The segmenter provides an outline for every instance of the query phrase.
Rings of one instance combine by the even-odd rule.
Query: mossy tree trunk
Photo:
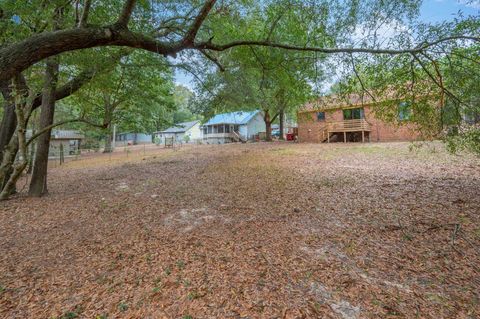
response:
[[[33,168],[32,178],[30,183],[29,194],[31,196],[38,197],[48,193],[47,184],[47,179],[48,161],[51,132],[51,128],[37,138],[37,142],[36,153]],[[55,107],[55,92],[58,79],[59,65],[59,61],[58,57],[53,57],[48,59],[47,59],[45,76],[44,81],[44,87],[43,89],[39,131],[53,124]]]

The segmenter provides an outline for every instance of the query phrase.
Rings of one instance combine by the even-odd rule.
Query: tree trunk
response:
[[[47,179],[48,159],[51,133],[50,129],[37,138],[37,144],[35,160],[34,161],[32,177],[29,190],[29,195],[37,197],[41,196],[47,193]],[[53,124],[55,105],[55,92],[58,79],[59,61],[57,57],[52,57],[47,60],[43,91],[42,96],[42,101],[40,119],[40,124],[39,131],[50,125]]]
[[[8,81],[0,83],[0,88],[3,97],[5,101],[3,107],[4,108],[2,120],[0,128],[0,163],[2,162],[3,156],[5,149],[9,143],[15,131],[17,122],[16,121],[15,108],[15,104],[11,102],[11,90]]]
[[[30,152],[28,163],[28,168],[26,174],[28,175],[32,174],[33,170],[33,163],[35,156],[35,149],[36,145],[35,143],[31,143],[29,149],[29,154]],[[35,130],[32,130],[32,134],[35,134]]]
[[[285,140],[284,131],[284,124],[285,118],[284,120],[285,114],[283,110],[281,110],[279,114],[279,126],[280,132],[279,139],[281,140]]]
[[[3,158],[4,153],[5,149],[9,143],[14,134],[16,128],[17,122],[15,114],[15,106],[7,102],[4,107],[4,111],[0,129],[0,163]]]
[[[34,140],[29,146],[29,151],[28,168],[26,173],[28,175],[32,174],[33,170],[33,161],[34,163],[36,144]],[[39,125],[40,125],[38,117],[36,113],[34,115],[33,113],[31,124],[32,122],[31,129],[32,133],[32,137],[36,134],[36,130]]]
[[[27,120],[31,113],[32,108],[31,103],[27,104],[23,99],[27,96],[27,92],[23,77],[19,74],[13,81],[16,88],[15,92],[20,92],[15,97],[15,113],[17,125],[15,129],[15,132],[4,151],[4,154],[0,168],[0,183],[3,185],[0,193],[0,200],[6,200],[15,190],[15,186],[18,179],[19,179],[27,164],[28,156],[26,138],[26,132]],[[20,155],[16,164],[15,161],[18,150],[20,150]],[[26,100],[30,100],[30,95]]]
[[[0,83],[0,89],[5,102],[4,103],[4,109],[1,126],[0,127],[0,164],[5,165],[3,168],[4,173],[2,178],[0,178],[0,189],[4,189],[8,180],[13,172],[13,163],[18,151],[18,143],[13,143],[10,145],[12,138],[17,138],[14,136],[17,126],[17,117],[15,109],[15,103],[13,100],[11,82],[9,80],[4,82]],[[16,78],[17,84],[21,85],[17,89],[23,92],[25,98],[28,90],[24,77],[20,75]],[[4,156],[10,157],[3,163]],[[15,185],[12,189],[12,193],[16,192]]]
[[[13,166],[18,149],[19,145],[17,136],[14,133],[14,135],[7,146],[4,150],[4,154],[0,168],[0,186],[1,186],[0,190],[4,189],[13,172]]]
[[[271,130],[271,126],[272,122],[270,116],[269,111],[265,111],[264,114],[264,119],[266,127],[266,141],[272,141]]]
[[[7,81],[1,84],[1,88],[2,94],[5,100],[2,120],[0,128],[0,163],[2,163],[6,149],[10,142],[15,132],[16,127],[17,123],[15,112],[15,105],[10,103],[11,91],[7,82]],[[11,173],[13,172],[13,168],[5,168],[5,175],[0,182],[0,190],[4,188],[6,183],[10,177]]]
[[[112,146],[112,139],[111,135],[110,128],[108,129],[108,133],[105,137],[105,145],[103,153],[111,153],[113,151]]]
[[[112,146],[112,126],[113,114],[115,107],[116,106],[111,103],[112,98],[111,95],[105,95],[104,98],[104,123],[108,123],[106,130],[107,133],[105,137],[105,145],[103,153],[110,153],[113,151]]]
[[[27,119],[30,112],[31,106],[23,107],[17,105],[15,110],[17,121],[16,133],[10,142],[6,153],[8,153],[9,149],[16,150],[20,150],[20,155],[18,163],[14,164],[15,159],[15,155],[11,156],[11,154],[16,154],[16,151],[8,155],[6,154],[4,162],[9,156],[10,164],[10,176],[2,188],[0,195],[0,201],[8,199],[11,194],[14,193],[17,180],[18,180],[28,164],[28,155],[26,141],[26,131]]]

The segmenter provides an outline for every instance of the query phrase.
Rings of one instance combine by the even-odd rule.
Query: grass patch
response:
[[[180,260],[176,262],[176,265],[179,270],[183,270],[185,267],[185,262],[182,260]]]
[[[129,308],[128,304],[122,301],[122,302],[119,303],[118,307],[121,312],[125,312]]]
[[[191,301],[196,299],[199,298],[199,294],[195,291],[191,291],[193,292],[189,292],[187,296],[188,300],[190,300]]]
[[[58,319],[73,319],[78,318],[78,314],[74,312],[68,312],[64,314]]]
[[[298,155],[299,153],[295,150],[291,148],[279,148],[275,149],[271,149],[271,152],[277,155],[287,156],[290,155]]]

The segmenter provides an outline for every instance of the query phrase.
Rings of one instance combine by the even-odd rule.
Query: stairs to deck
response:
[[[240,142],[245,143],[247,142],[246,139],[242,138],[242,136],[236,132],[234,131],[232,131],[231,137],[232,135],[232,140],[235,142]]]

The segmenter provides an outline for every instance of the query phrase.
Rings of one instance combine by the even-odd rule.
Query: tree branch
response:
[[[363,91],[367,93],[372,99],[375,103],[376,101],[376,99],[365,86],[359,74],[355,65],[353,54],[351,54],[350,57],[351,57],[352,67],[355,75],[359,82],[361,86]],[[363,93],[362,95],[362,105],[363,103]]]
[[[207,0],[187,32],[183,40],[184,45],[188,46],[193,45],[197,34],[201,26],[207,17],[209,13],[215,4],[217,0]]]
[[[212,39],[195,44],[188,43],[183,40],[176,42],[162,42],[140,33],[128,31],[123,24],[116,24],[111,26],[79,28],[50,32],[45,32],[31,37],[25,40],[0,48],[0,81],[11,79],[16,74],[20,73],[32,65],[48,57],[69,51],[104,46],[122,46],[134,48],[139,48],[159,54],[174,56],[179,52],[187,49],[224,51],[239,46],[250,45],[300,51],[310,51],[328,54],[343,53],[361,53],[397,55],[406,54],[417,54],[424,51],[433,46],[447,41],[462,40],[480,41],[480,37],[462,35],[442,38],[430,43],[424,43],[417,47],[406,49],[384,49],[358,48],[327,48],[300,46],[274,43],[267,41],[235,41],[227,44],[219,45],[212,43]],[[206,3],[201,13],[196,19],[187,35],[186,39],[195,35],[209,10],[208,4],[214,5],[215,0],[211,0]],[[135,0],[128,0],[126,4],[127,12],[129,7],[134,5]]]
[[[128,24],[134,8],[136,4],[136,0],[126,0],[121,14],[117,22],[117,25],[127,28]]]
[[[455,95],[445,88],[444,88],[442,84],[438,82],[434,75],[430,72],[424,64],[418,57],[418,56],[414,54],[413,56],[430,79],[444,92],[455,100],[460,104],[464,104],[463,103],[460,98],[459,98]]]
[[[78,27],[81,28],[86,26],[91,5],[91,0],[85,0],[84,2],[84,6]]]
[[[274,122],[279,115],[279,112],[277,112],[270,120],[270,122]]]
[[[326,54],[345,53],[359,53],[382,54],[394,55],[407,54],[414,54],[422,52],[432,47],[441,43],[456,40],[468,40],[480,42],[480,37],[462,35],[457,36],[445,37],[432,42],[427,42],[413,48],[403,49],[382,49],[360,48],[326,48],[290,45],[286,44],[276,43],[268,41],[234,41],[227,44],[219,45],[213,44],[210,40],[208,41],[199,43],[194,46],[195,49],[207,49],[217,51],[224,51],[239,46],[257,46],[270,47],[288,50],[317,52]]]
[[[56,90],[55,95],[55,100],[57,101],[67,97],[71,95],[77,91],[85,84],[91,80],[98,71],[95,69],[89,69],[82,72],[64,85]],[[42,95],[41,93],[37,93],[33,102],[32,108],[35,109],[41,105]]]
[[[215,64],[216,64],[220,71],[224,72],[225,70],[225,69],[222,65],[218,60],[218,59],[211,55],[207,52],[204,50],[200,50],[200,51],[204,56]]]

